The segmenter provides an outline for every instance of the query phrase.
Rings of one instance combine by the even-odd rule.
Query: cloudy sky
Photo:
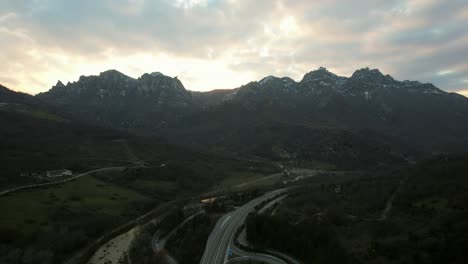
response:
[[[443,89],[468,95],[468,0],[257,0],[34,0],[0,0],[0,83],[14,90],[35,94],[47,90],[59,80],[65,83],[78,80],[80,75],[95,75],[109,69],[116,69],[135,78],[146,72],[159,71],[171,76],[178,76],[189,90],[209,90],[219,88],[232,88],[267,75],[289,76],[299,81],[305,73],[322,66],[340,75],[349,76],[358,68],[367,67],[376,68],[401,80],[407,79],[431,82]]]

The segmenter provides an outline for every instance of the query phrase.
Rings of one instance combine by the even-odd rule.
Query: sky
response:
[[[112,68],[135,78],[147,73],[158,71],[170,76],[177,76],[187,89],[203,91],[224,88],[233,88],[269,75],[288,76],[299,81],[305,73],[322,66],[339,75],[350,76],[355,70],[366,67],[377,68],[399,80],[415,80],[432,83],[444,90],[456,92],[468,96],[468,0],[220,0],[0,0],[0,84],[14,90],[34,94],[49,90],[59,79],[64,83],[77,81],[81,75],[95,75]]]

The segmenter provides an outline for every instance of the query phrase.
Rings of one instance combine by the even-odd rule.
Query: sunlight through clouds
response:
[[[287,36],[297,33],[301,30],[300,29],[296,22],[295,18],[292,16],[288,16],[281,20],[280,26],[280,30]]]
[[[461,90],[457,91],[457,93],[462,95],[466,97],[468,97],[468,89],[466,90]]]
[[[175,6],[182,8],[191,8],[195,6],[204,5],[206,5],[208,1],[209,0],[175,0]]]
[[[146,72],[158,71],[179,77],[187,88],[193,90],[208,90],[218,88],[233,88],[271,74],[291,77],[298,80],[307,72],[321,66],[334,70],[337,74],[350,75],[358,68],[365,67],[378,68],[398,79],[407,79],[431,82],[443,89],[454,91],[467,89],[460,81],[468,79],[468,4],[464,1],[420,0],[309,1],[263,0],[254,1],[240,0],[123,0],[41,1],[0,1],[0,59],[4,62],[0,67],[0,83],[13,89],[33,93],[48,90],[59,79],[64,82],[77,80],[80,75],[96,74],[109,69],[117,69],[135,78]]]

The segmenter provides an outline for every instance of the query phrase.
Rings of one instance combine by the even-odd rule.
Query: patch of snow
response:
[[[440,94],[440,92],[436,90],[426,90],[422,93],[427,94]]]
[[[107,91],[103,89],[99,89],[98,92],[99,97],[102,99],[103,99],[106,92]]]
[[[259,83],[260,84],[262,85],[273,79],[274,79],[274,77],[270,75],[271,76],[268,76],[260,80]]]
[[[365,91],[364,94],[366,100],[370,100],[370,95],[368,91]]]
[[[337,77],[336,81],[337,85],[342,86],[345,82],[346,79],[344,78]]]
[[[159,72],[153,72],[149,75],[156,76],[165,76],[165,75]]]
[[[236,95],[238,91],[239,90],[235,90],[235,91],[225,95],[222,99],[223,103],[225,101],[232,100]]]

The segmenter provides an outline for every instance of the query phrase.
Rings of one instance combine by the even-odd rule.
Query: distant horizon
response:
[[[278,0],[274,2],[263,0],[253,2],[244,0],[154,0],[88,1],[64,2],[60,0],[26,1],[3,1],[0,5],[0,42],[2,46],[0,73],[0,83],[14,90],[35,94],[46,91],[60,79],[64,82],[73,81],[80,75],[90,75],[114,68],[131,76],[138,76],[148,71],[159,71],[171,76],[178,76],[190,90],[199,91],[233,88],[268,75],[285,76],[297,79],[306,71],[323,66],[339,75],[348,76],[356,69],[371,66],[402,80],[406,79],[429,83],[448,91],[468,95],[468,5],[466,1],[414,0],[309,1],[303,0],[294,1]]]

